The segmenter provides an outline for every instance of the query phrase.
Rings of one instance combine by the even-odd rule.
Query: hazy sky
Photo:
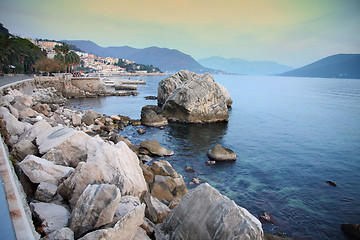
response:
[[[22,37],[45,38],[60,40],[91,40],[102,46],[118,46],[127,45],[132,47],[141,48],[152,46],[165,47],[172,49],[177,49],[198,59],[203,57],[218,56],[240,58],[248,60],[267,60],[298,67],[327,56],[339,53],[360,53],[360,0],[175,0],[23,0],[0,0],[0,22],[14,34],[18,34]]]

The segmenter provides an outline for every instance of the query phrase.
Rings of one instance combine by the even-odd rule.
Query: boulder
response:
[[[49,234],[49,238],[46,239],[50,240],[72,240],[74,239],[74,235],[73,231],[69,228],[67,227],[63,227],[65,228],[60,229]]]
[[[212,188],[209,184],[205,183],[193,189],[183,196],[178,206],[173,209],[162,224],[161,229],[171,239],[245,239],[264,240],[264,235],[260,221],[252,215],[245,209],[239,206],[233,201],[219,193],[216,189]]]
[[[73,115],[72,113],[72,125],[76,127],[76,126],[80,126],[81,124],[82,119],[79,114],[74,113]]]
[[[162,161],[154,161],[150,167],[149,168],[150,171],[155,175],[167,176],[171,176],[172,178],[176,178],[180,177],[180,174],[177,173],[169,162],[164,160],[160,160]]]
[[[153,237],[152,238],[153,239],[155,224],[149,220],[149,219],[145,217],[143,222],[140,227],[144,229],[149,237]]]
[[[115,212],[112,223],[112,224],[109,225],[114,225],[128,213],[138,207],[142,205],[141,204],[139,197],[132,196],[128,195],[129,196],[122,196],[118,205]]]
[[[45,182],[41,182],[38,186],[34,196],[35,199],[39,201],[48,203],[52,201],[56,195],[57,191],[57,186],[53,184]]]
[[[34,110],[29,107],[19,111],[19,117],[20,119],[24,119],[34,117],[38,114],[34,111]]]
[[[150,186],[150,191],[151,195],[162,201],[163,200],[165,200],[169,202],[173,201],[175,198],[179,197],[179,198],[186,194],[187,190],[186,185],[182,177],[174,178],[167,176],[155,175],[154,181]]]
[[[168,122],[166,118],[162,115],[162,109],[157,106],[151,105],[147,105],[143,107],[141,111],[141,122],[144,126],[145,125],[153,127],[158,127],[163,126],[168,124]]]
[[[83,122],[87,125],[89,126],[95,123],[95,119],[96,119],[102,116],[100,115],[102,114],[96,113],[96,112],[92,110],[90,110],[86,111],[86,112],[82,118],[82,122]]]
[[[154,180],[154,176],[153,172],[152,172],[148,169],[149,167],[148,165],[140,163],[140,167],[141,167],[143,171],[143,175],[145,179],[145,180],[148,184],[152,183]]]
[[[236,155],[231,149],[223,147],[222,145],[218,144],[217,144],[209,150],[207,155],[209,158],[210,159],[216,161],[235,161],[237,157]]]
[[[157,140],[152,140],[154,141],[145,141],[141,142],[140,146],[143,148],[148,150],[151,154],[159,156],[169,156],[174,155],[174,152],[165,148],[161,146],[160,145]]]
[[[119,189],[115,185],[103,184],[97,185],[88,185],[79,198],[74,209],[73,209],[71,217],[69,227],[73,230],[75,238],[81,237],[85,233],[95,228],[98,228],[102,226],[111,222],[115,213],[118,204],[120,200],[121,196]]]
[[[231,107],[231,106],[233,102],[233,101],[228,90],[227,89],[227,88],[220,84],[216,82],[216,83],[220,89],[220,92],[221,90],[223,96],[225,97],[225,101],[228,108]]]
[[[144,203],[146,204],[145,215],[148,219],[154,223],[162,223],[166,217],[170,212],[170,208],[156,198],[155,198],[148,193],[146,193],[143,198]]]
[[[143,222],[145,209],[145,204],[141,204],[141,205],[135,208],[129,212],[124,216],[111,228],[101,229],[91,232],[87,234],[83,237],[78,240],[92,240],[96,239],[119,240],[123,240],[134,239],[139,227]]]
[[[279,232],[274,233],[276,234],[271,234],[265,233],[264,235],[264,239],[267,240],[292,240],[294,239],[290,238]]]
[[[46,130],[52,127],[51,126],[46,120],[41,120],[37,122],[30,128],[30,129],[26,131],[20,136],[19,141],[23,140],[27,140],[31,141],[35,140],[38,136]]]
[[[48,117],[49,117],[51,109],[50,108],[48,104],[43,104],[39,103],[37,104],[33,106],[32,105],[32,109],[39,113],[40,113]]]
[[[19,163],[20,168],[21,168],[25,175],[29,178],[31,182],[36,183],[46,182],[57,185],[59,184],[61,179],[65,177],[75,169],[74,168],[57,165],[44,159],[32,155],[28,155],[23,161]]]
[[[45,153],[54,148],[62,151],[68,162],[70,166],[75,167],[77,166],[79,162],[87,160],[88,156],[94,155],[99,145],[103,140],[99,137],[92,137],[83,132],[77,131],[73,129],[66,127],[60,126],[48,129],[43,133],[37,137],[36,142],[39,148],[39,153]]]
[[[228,121],[229,116],[228,107],[228,98],[223,94],[224,90],[216,83],[210,74],[205,74],[200,76],[196,75],[184,82],[173,91],[168,97],[162,108],[163,110],[163,114],[168,120],[189,123],[204,123],[224,121]]]
[[[59,165],[65,166],[69,166],[69,164],[66,158],[61,150],[55,149],[51,149],[51,150],[46,153],[46,154],[42,156],[42,158],[54,163],[54,164]]]
[[[172,92],[182,84],[187,81],[194,78],[199,77],[200,75],[189,71],[187,70],[182,70],[171,76],[167,78],[160,81],[158,85],[158,93],[157,98],[159,107],[162,107]]]
[[[11,152],[11,156],[13,156],[16,160],[21,161],[28,155],[37,155],[38,153],[38,149],[31,141],[27,140],[24,140],[20,141],[13,146]]]
[[[46,234],[48,234],[55,231],[63,228],[67,226],[70,215],[69,211],[63,206],[54,204],[52,203],[44,203],[41,202],[37,203],[30,203],[30,208],[32,209],[32,213],[35,219],[36,219],[41,223],[42,229]]]
[[[116,185],[120,190],[122,195],[142,196],[140,195],[148,189],[141,169],[139,165],[139,161],[135,153],[134,154],[124,142],[119,142],[117,145],[113,146],[105,142],[99,142],[93,149],[94,153],[88,157],[87,162],[80,162],[74,173],[59,186],[59,192],[65,199],[69,200],[70,206],[74,206],[79,197],[88,184],[101,183],[107,183]]]
[[[10,146],[14,145],[18,140],[19,136],[25,131],[25,124],[21,122],[10,113],[8,109],[4,107],[0,107],[0,125],[1,133],[5,140],[5,143]]]
[[[143,228],[139,227],[138,228],[138,229],[134,237],[135,240],[151,240],[147,234],[147,233]]]

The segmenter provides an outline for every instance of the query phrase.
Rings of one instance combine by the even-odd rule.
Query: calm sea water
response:
[[[257,216],[264,211],[271,213],[276,220],[276,224],[263,224],[264,231],[272,233],[278,231],[282,232],[295,239],[345,239],[340,228],[340,224],[349,222],[360,223],[360,80],[348,79],[333,79],[245,76],[220,76],[215,76],[215,80],[227,87],[234,101],[228,123],[196,125],[171,124],[163,130],[148,127],[146,135],[138,135],[136,131],[137,127],[130,127],[119,133],[129,137],[133,143],[137,144],[144,140],[158,140],[162,146],[175,151],[175,156],[165,158],[183,175],[186,182],[190,182],[193,177],[198,177],[209,183],[238,204],[248,209],[253,215]],[[139,86],[140,95],[135,97],[114,97],[72,100],[70,104],[86,109],[90,108],[109,115],[118,114],[127,115],[133,118],[140,118],[141,107],[148,104],[156,105],[156,101],[143,99],[147,95],[157,95],[157,84],[163,77],[142,78],[149,83],[145,86]],[[205,166],[207,149],[218,143],[233,149],[238,155],[237,162],[212,166]],[[187,173],[183,170],[186,165],[195,169],[196,173]],[[332,187],[324,182],[328,180],[335,182],[338,187]]]

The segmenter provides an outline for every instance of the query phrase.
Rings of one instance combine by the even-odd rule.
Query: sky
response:
[[[240,58],[252,61],[264,60],[273,61],[294,67],[299,67],[328,56],[340,53],[360,53],[360,0],[152,0],[18,0],[0,0],[0,22],[13,34],[25,37],[61,40],[90,40],[103,47],[112,46],[128,46],[139,48],[154,46],[180,50],[196,59],[214,56],[219,56],[227,58]]]

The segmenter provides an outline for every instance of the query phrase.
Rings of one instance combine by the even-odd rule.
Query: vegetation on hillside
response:
[[[154,65],[148,65],[133,63],[128,63],[122,59],[119,59],[118,63],[115,65],[117,65],[122,68],[125,68],[127,72],[143,71],[147,71],[149,73],[157,72],[161,72],[161,70],[157,67],[152,66]]]
[[[29,40],[11,35],[7,29],[0,23],[0,73],[33,73],[35,69],[34,66],[37,61],[46,55],[41,49],[29,41]]]

